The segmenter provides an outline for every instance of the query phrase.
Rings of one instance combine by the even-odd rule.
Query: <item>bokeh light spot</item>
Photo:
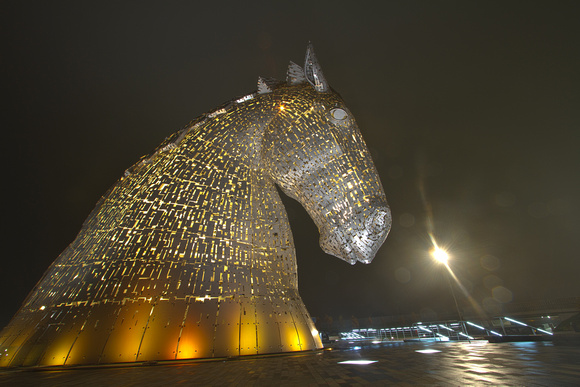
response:
[[[501,314],[501,305],[499,302],[494,299],[490,297],[487,297],[482,300],[482,306],[485,311],[492,315],[496,315]]]
[[[495,300],[502,303],[508,303],[512,301],[513,299],[513,295],[511,291],[503,286],[496,286],[496,287],[492,289],[492,295]]]
[[[502,286],[503,282],[500,278],[495,275],[488,275],[484,277],[483,282],[484,285],[487,289],[491,290],[495,288],[495,287]]]
[[[482,267],[490,271],[494,271],[500,268],[501,264],[500,261],[497,257],[490,255],[485,255],[480,258],[480,263]]]

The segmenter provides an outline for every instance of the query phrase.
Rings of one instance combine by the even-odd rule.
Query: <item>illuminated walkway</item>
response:
[[[580,346],[559,346],[549,342],[513,343],[491,344],[484,341],[476,341],[471,343],[394,343],[356,347],[298,355],[249,358],[238,360],[200,362],[177,365],[161,365],[142,367],[124,367],[30,372],[0,371],[0,385],[35,386],[74,386],[79,385],[142,386],[191,385],[218,386],[295,386],[382,385],[406,386],[415,385],[515,385],[538,386],[580,386]],[[348,360],[368,360],[377,362],[367,365],[338,364]]]

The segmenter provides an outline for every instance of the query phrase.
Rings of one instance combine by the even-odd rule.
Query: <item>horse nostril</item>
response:
[[[391,221],[390,213],[389,209],[385,207],[376,209],[367,219],[366,226],[367,230],[374,235],[381,234],[385,232],[389,229]]]

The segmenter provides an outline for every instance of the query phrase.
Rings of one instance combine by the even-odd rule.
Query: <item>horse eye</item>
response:
[[[336,108],[331,110],[331,115],[334,119],[341,120],[345,119],[347,116],[347,114],[345,110],[338,108]]]

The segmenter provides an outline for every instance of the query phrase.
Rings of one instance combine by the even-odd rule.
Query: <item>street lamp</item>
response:
[[[465,331],[465,325],[464,327],[462,316],[460,311],[455,293],[450,278],[452,274],[451,268],[449,267],[448,263],[450,256],[446,251],[435,244],[435,245],[430,251],[431,256],[438,262],[444,265],[448,271],[447,275],[447,279],[453,298],[455,304],[459,319],[460,324],[462,324]]]
[[[446,251],[442,249],[437,246],[435,246],[430,252],[433,258],[437,261],[443,264],[447,265],[447,263],[449,259],[449,255]]]

